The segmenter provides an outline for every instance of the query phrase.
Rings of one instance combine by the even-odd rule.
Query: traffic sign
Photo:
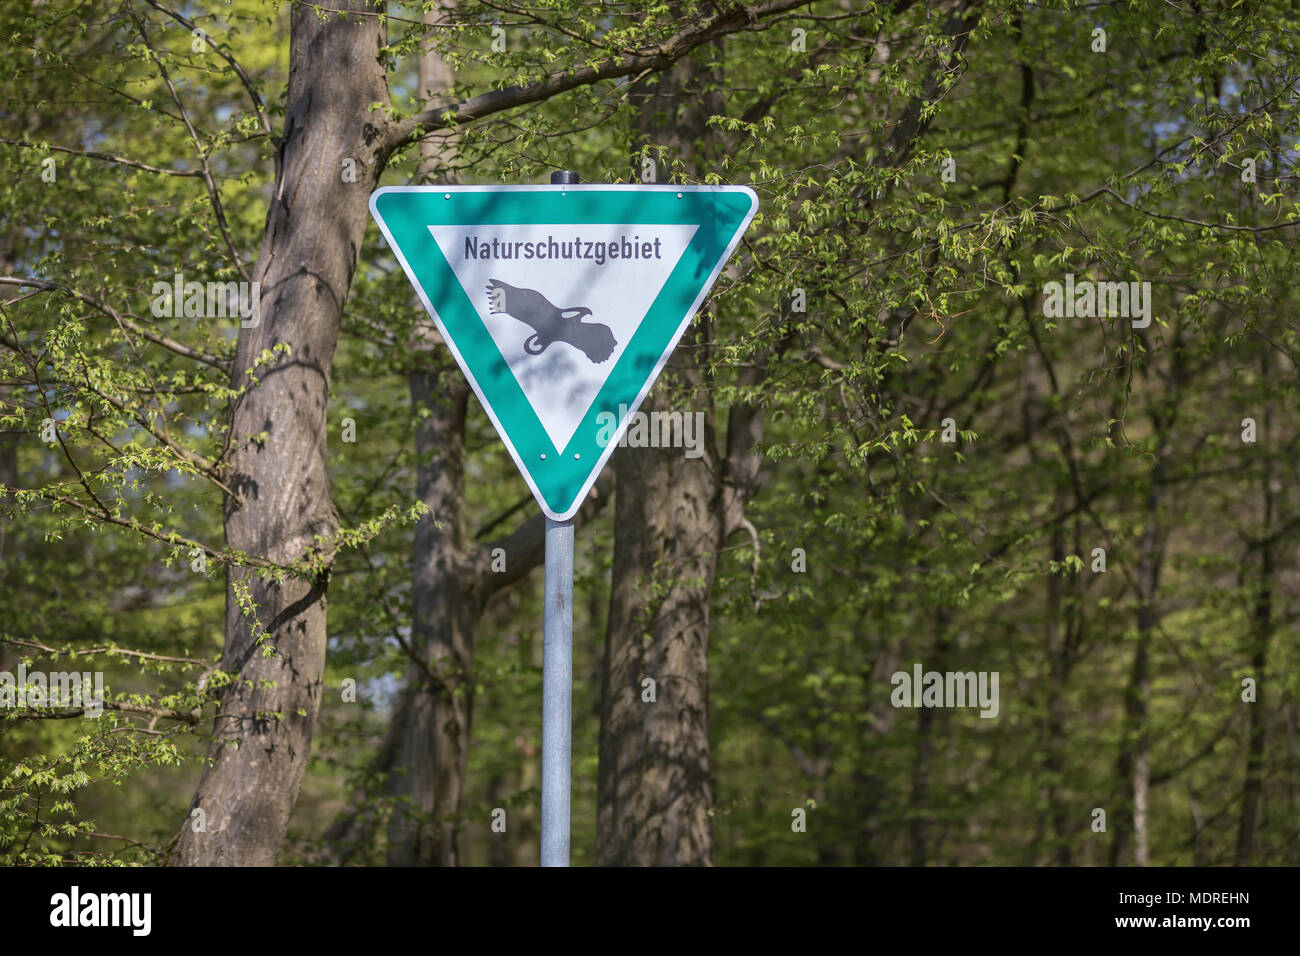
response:
[[[573,517],[757,210],[757,195],[745,186],[601,185],[384,187],[371,194],[371,212],[544,512],[558,522]]]

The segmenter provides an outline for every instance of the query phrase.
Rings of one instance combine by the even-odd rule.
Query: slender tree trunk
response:
[[[408,377],[416,425],[415,444],[417,495],[430,511],[417,522],[414,539],[412,644],[422,656],[422,666],[410,665],[407,677],[409,705],[400,715],[400,749],[391,783],[397,802],[389,829],[388,864],[457,866],[459,859],[460,812],[470,741],[475,630],[482,607],[474,596],[464,593],[472,579],[463,578],[463,563],[469,545],[464,512],[464,442],[470,388],[448,356],[437,334],[430,332],[415,343],[416,366]],[[426,51],[418,59],[419,92],[429,106],[454,84],[454,70],[433,51]],[[457,156],[454,139],[421,141],[421,181],[454,182],[447,169]],[[424,22],[433,23],[439,15],[428,11]],[[412,307],[420,312],[421,304],[413,297]]]
[[[1172,437],[1188,373],[1180,328],[1173,329],[1170,366],[1161,407],[1151,412],[1155,460],[1149,479],[1136,580],[1137,604],[1137,640],[1125,698],[1124,735],[1116,765],[1123,796],[1115,821],[1115,836],[1111,845],[1109,861],[1112,866],[1124,863],[1131,844],[1134,865],[1147,866],[1150,854],[1149,823],[1149,800],[1152,777],[1150,724],[1151,672],[1151,646],[1160,615],[1156,606],[1166,537],[1160,518],[1175,446]]]
[[[1266,739],[1265,682],[1268,648],[1271,636],[1271,592],[1273,569],[1271,555],[1265,558],[1256,607],[1254,612],[1252,674],[1256,682],[1256,701],[1250,705],[1246,770],[1234,860],[1237,866],[1247,866],[1253,862],[1255,840],[1263,789],[1263,769]]]
[[[908,838],[909,852],[908,865],[915,867],[925,867],[928,856],[930,775],[933,753],[932,735],[934,720],[933,709],[922,707],[917,710],[917,732],[916,751],[912,769],[909,803]]]
[[[459,805],[467,763],[472,703],[471,684],[475,626],[480,610],[476,601],[465,599],[460,571],[466,547],[463,506],[464,426],[469,391],[456,368],[448,368],[440,374],[419,369],[409,376],[415,417],[418,494],[431,511],[418,522],[415,533],[412,642],[436,677],[414,664],[407,670],[412,702],[403,715],[402,743],[393,782],[398,803],[389,828],[389,865],[456,865]]]
[[[1206,858],[1204,842],[1202,835],[1204,828],[1204,821],[1197,795],[1194,788],[1188,787],[1188,801],[1192,824],[1192,833],[1191,840],[1193,859],[1193,866],[1204,866],[1209,865]]]
[[[379,16],[321,16],[305,4],[292,12],[289,86],[284,129],[277,156],[276,180],[254,278],[261,283],[260,322],[240,331],[234,373],[235,387],[251,386],[232,409],[231,497],[225,508],[226,541],[232,547],[283,565],[321,553],[327,568],[337,527],[328,481],[326,434],[330,371],[342,313],[368,221],[367,202],[385,158],[371,103],[388,104],[385,68],[380,52],[386,32]],[[171,861],[183,865],[272,865],[276,860],[305,771],[321,696],[326,644],[326,571],[311,581],[289,576],[266,580],[246,568],[229,569],[225,645],[221,667],[234,678],[222,694],[206,766]],[[246,615],[233,591],[247,587],[257,616]],[[341,0],[334,6],[374,14],[379,5]],[[356,182],[343,182],[342,159],[355,159]],[[289,350],[259,366],[261,353],[279,346]]]
[[[909,846],[909,866],[924,867],[930,859],[930,821],[933,811],[931,805],[931,781],[933,765],[935,726],[937,722],[935,709],[927,707],[917,708],[917,738],[915,759],[913,763],[909,804],[908,842]],[[936,670],[942,672],[946,669],[949,647],[949,615],[946,608],[939,607],[935,615],[935,637],[930,657],[923,663],[923,671]]]
[[[1117,866],[1124,862],[1131,844],[1134,865],[1147,866],[1149,861],[1149,795],[1151,782],[1149,716],[1151,682],[1150,661],[1151,645],[1158,618],[1154,605],[1161,568],[1159,516],[1166,463],[1163,448],[1154,469],[1147,501],[1147,516],[1140,549],[1138,576],[1137,640],[1125,698],[1125,735],[1117,763],[1119,778],[1126,791],[1125,798],[1115,822],[1115,837],[1111,847],[1110,863]],[[1162,445],[1166,436],[1162,433],[1158,436]]]
[[[1052,843],[1050,854],[1056,865],[1068,866],[1072,862],[1069,838],[1071,811],[1064,796],[1064,776],[1067,758],[1066,707],[1065,697],[1072,660],[1074,629],[1077,625],[1079,588],[1075,578],[1075,602],[1066,610],[1065,582],[1059,574],[1051,573],[1046,580],[1045,641],[1049,671],[1045,742],[1043,760],[1044,778],[1043,793]],[[1022,387],[1026,397],[1022,407],[1022,425],[1030,458],[1038,466],[1041,462],[1035,443],[1035,422],[1045,409],[1039,397],[1039,382],[1046,379],[1055,400],[1060,398],[1058,380],[1049,358],[1040,346],[1037,353],[1030,354]],[[1066,556],[1065,526],[1058,524],[1053,530],[1050,548],[1050,560],[1053,566],[1060,567]],[[1056,424],[1055,435],[1062,454],[1068,457],[1072,454],[1067,421],[1063,420]],[[1040,842],[1046,827],[1041,819],[1030,853],[1034,862],[1041,858]],[[1025,71],[1023,103],[1027,106],[1032,99],[1032,75]],[[1062,512],[1067,496],[1062,492],[1053,496],[1053,513]],[[1077,518],[1074,522],[1074,553],[1082,552]],[[1022,306],[1032,331],[1032,318],[1026,301]],[[1075,487],[1075,505],[1081,489]]]
[[[1071,623],[1062,610],[1064,583],[1058,575],[1052,574],[1048,580],[1047,621],[1047,648],[1050,676],[1047,722],[1048,737],[1044,765],[1048,778],[1047,793],[1048,811],[1052,827],[1053,841],[1052,856],[1056,865],[1067,866],[1072,862],[1068,836],[1069,826],[1069,811],[1063,796],[1067,738],[1065,727],[1066,713],[1065,694],[1070,666],[1069,631]],[[1052,536],[1052,560],[1058,563],[1064,560],[1064,532],[1059,527]]]
[[[7,488],[17,487],[18,472],[17,463],[18,435],[0,433],[0,484]],[[0,561],[5,560],[7,548],[11,548],[9,530],[11,526],[7,519],[0,522]],[[17,403],[12,386],[0,383],[0,408],[15,407]],[[0,508],[4,508],[8,494],[0,491]],[[0,647],[0,660],[4,659],[5,648]]]
[[[1270,459],[1266,464],[1261,481],[1263,512],[1260,546],[1260,565],[1252,617],[1252,675],[1256,683],[1256,698],[1249,708],[1249,732],[1245,778],[1234,860],[1237,866],[1252,864],[1263,786],[1263,769],[1266,740],[1266,713],[1264,703],[1267,692],[1266,672],[1268,652],[1273,630],[1273,596],[1276,583],[1276,573],[1273,537],[1276,520],[1276,496]],[[1271,413],[1266,409],[1264,420],[1265,435],[1271,434]],[[1267,381],[1268,365],[1265,361],[1263,379]]]
[[[17,460],[18,436],[0,433],[0,484],[7,488],[17,487],[18,479],[18,464]],[[10,584],[5,579],[12,569],[8,562],[11,554],[15,549],[11,528],[15,527],[5,514],[7,493],[0,492],[0,582],[8,592]],[[0,671],[11,672],[20,657],[18,649],[7,644],[0,644]],[[12,386],[0,384],[0,408],[17,405]],[[9,627],[9,611],[0,620],[0,628]],[[9,722],[0,721],[0,736]],[[3,298],[8,299],[7,293]]]
[[[879,845],[881,825],[880,808],[889,795],[886,775],[881,773],[873,760],[874,752],[893,730],[898,712],[885,696],[872,694],[870,689],[889,685],[892,674],[898,670],[901,659],[898,638],[884,642],[862,633],[862,646],[882,645],[880,652],[862,674],[863,687],[868,688],[861,710],[858,734],[859,742],[854,752],[852,778],[858,824],[854,831],[853,864],[859,866],[880,865],[883,856]]]
[[[1149,866],[1150,839],[1149,834],[1149,807],[1151,776],[1151,746],[1149,730],[1149,715],[1151,682],[1150,671],[1150,652],[1152,628],[1145,623],[1140,625],[1139,645],[1135,657],[1133,675],[1132,718],[1138,735],[1134,753],[1132,785],[1134,851],[1134,863],[1138,866]]]
[[[328,829],[322,840],[325,862],[335,865],[347,864],[358,858],[369,859],[365,855],[379,845],[378,835],[383,829],[379,815],[371,801],[381,786],[386,786],[395,768],[402,747],[402,730],[406,725],[405,712],[414,693],[412,686],[407,683],[399,692],[395,698],[388,726],[376,757],[370,765],[370,777],[377,779],[380,785],[372,789],[364,787],[353,798],[353,802]]]

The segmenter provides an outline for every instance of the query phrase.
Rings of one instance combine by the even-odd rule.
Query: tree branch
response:
[[[512,86],[482,94],[455,105],[428,109],[398,122],[389,128],[385,145],[390,152],[400,149],[429,132],[478,120],[495,113],[543,101],[562,93],[606,80],[629,76],[646,71],[655,72],[665,69],[695,49],[729,34],[764,29],[762,21],[789,10],[809,5],[809,0],[775,0],[748,8],[738,4],[678,33],[662,43],[653,53],[624,55],[583,67],[553,72],[529,84]]]
[[[230,374],[232,370],[232,363],[227,360],[202,352],[159,332],[152,331],[129,318],[121,315],[110,306],[67,286],[45,281],[11,276],[0,276],[0,285],[27,287],[47,291],[58,292],[81,301],[152,342],[186,358],[198,361]]]

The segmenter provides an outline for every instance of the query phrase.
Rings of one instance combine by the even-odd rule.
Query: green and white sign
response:
[[[757,197],[749,187],[554,185],[503,187],[386,187],[373,192],[369,208],[546,515],[561,522],[574,515],[757,210]]]

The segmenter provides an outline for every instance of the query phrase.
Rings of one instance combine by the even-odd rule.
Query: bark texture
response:
[[[625,448],[616,453],[616,538],[602,690],[598,783],[598,861],[604,865],[709,865],[713,854],[709,812],[713,807],[708,718],[708,649],[710,598],[720,550],[729,534],[741,527],[744,505],[755,489],[758,463],[752,449],[762,429],[762,414],[740,406],[732,409],[726,456],[718,453],[708,388],[711,326],[703,311],[685,335],[642,409],[707,410],[702,457],[691,459],[679,448]],[[709,116],[722,112],[719,75],[698,57],[683,60],[636,92],[636,130],[643,146],[660,147],[656,178],[667,182],[670,159],[700,162]],[[655,702],[643,701],[643,680],[655,680]]]
[[[393,778],[393,793],[398,801],[389,827],[389,865],[457,865],[457,817],[464,780],[470,734],[474,630],[482,606],[467,589],[461,566],[467,538],[463,514],[464,426],[469,390],[454,367],[441,373],[417,369],[410,376],[412,403],[417,412],[427,411],[427,417],[417,418],[416,442],[418,494],[430,511],[416,526],[413,569],[413,645],[422,656],[422,664],[412,663],[408,669],[409,705],[401,714],[400,751]]]
[[[1251,616],[1251,657],[1252,675],[1256,682],[1256,699],[1249,707],[1248,731],[1245,776],[1234,857],[1234,865],[1245,866],[1254,863],[1256,834],[1262,810],[1267,737],[1266,708],[1268,654],[1275,627],[1274,597],[1278,587],[1278,573],[1275,537],[1277,533],[1278,499],[1282,487],[1274,473],[1273,459],[1265,459],[1260,480],[1261,515],[1258,539],[1252,543],[1252,550],[1258,550],[1258,570]],[[1263,420],[1265,437],[1272,435],[1272,407],[1266,405]],[[1268,380],[1271,368],[1267,352],[1260,366],[1264,380]]]
[[[292,12],[289,87],[285,123],[277,157],[276,181],[254,277],[260,284],[260,322],[240,332],[234,370],[235,386],[251,386],[232,408],[231,498],[224,514],[228,545],[282,565],[320,554],[328,567],[338,522],[331,502],[327,464],[326,433],[330,371],[344,306],[368,221],[367,200],[385,160],[382,131],[357,117],[381,117],[369,105],[388,102],[385,67],[379,53],[386,36],[378,17],[320,16],[308,5]],[[226,632],[221,668],[235,677],[221,695],[208,761],[171,861],[183,865],[271,865],[276,861],[305,771],[320,701],[325,654],[327,572],[310,581],[294,575],[265,581],[245,567],[229,569]],[[237,585],[248,586],[257,615],[246,615],[233,594]],[[345,182],[340,170],[345,157],[356,160],[356,182]],[[376,5],[340,0],[341,10],[377,12]],[[279,346],[288,350],[252,371],[263,351]]]

